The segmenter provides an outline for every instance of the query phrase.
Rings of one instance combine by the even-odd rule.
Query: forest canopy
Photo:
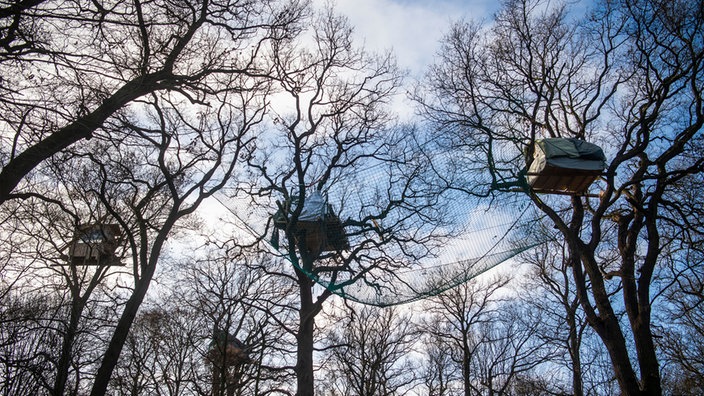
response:
[[[506,0],[489,21],[457,20],[450,23],[426,72],[415,80],[407,77],[391,51],[372,53],[357,39],[350,21],[330,6],[302,0],[202,1],[22,0],[0,2],[0,365],[0,388],[8,395],[42,394],[351,395],[701,394],[704,389],[702,334],[704,208],[700,196],[704,180],[704,5],[698,1],[624,0],[574,4],[539,0]],[[573,189],[574,172],[541,185],[537,173],[586,158],[549,162],[553,148],[593,157]],[[415,116],[400,121],[397,97],[406,94]],[[313,216],[305,206],[315,201],[321,209]]]

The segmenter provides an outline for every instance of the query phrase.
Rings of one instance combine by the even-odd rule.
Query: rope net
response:
[[[540,217],[527,195],[519,192],[480,197],[449,190],[440,194],[432,193],[432,180],[419,178],[413,180],[397,178],[392,167],[383,169],[368,169],[337,179],[320,190],[339,227],[325,228],[325,220],[319,222],[322,238],[338,238],[338,243],[322,243],[314,253],[316,259],[307,265],[300,252],[311,235],[310,223],[306,223],[306,234],[302,231],[304,222],[295,218],[301,213],[306,199],[285,199],[280,196],[262,200],[229,194],[227,200],[220,200],[251,235],[266,241],[273,252],[287,260],[319,285],[344,298],[364,304],[382,307],[407,303],[436,295],[480,275],[524,251],[545,242],[539,231]],[[339,235],[331,237],[331,233],[341,232],[345,242],[339,244]],[[281,209],[285,206],[287,220],[281,220]],[[308,191],[303,194],[309,198],[312,192]],[[278,217],[279,230],[274,226]]]

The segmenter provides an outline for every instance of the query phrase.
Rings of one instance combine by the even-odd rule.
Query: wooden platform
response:
[[[527,173],[527,179],[528,183],[534,192],[574,195],[581,195],[585,194],[590,185],[601,175],[602,171],[593,171],[559,168],[547,165],[540,173]]]

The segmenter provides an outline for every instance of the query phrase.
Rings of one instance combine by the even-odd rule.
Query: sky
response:
[[[348,17],[355,29],[356,39],[371,51],[393,50],[400,67],[409,71],[411,76],[420,77],[431,62],[442,37],[449,29],[451,23],[460,19],[473,20],[489,20],[494,12],[499,9],[500,0],[332,0],[337,12]],[[315,0],[316,7],[325,4],[327,0]]]

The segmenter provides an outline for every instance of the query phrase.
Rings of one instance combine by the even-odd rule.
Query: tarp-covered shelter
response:
[[[334,212],[332,207],[318,190],[305,197],[303,207],[291,232],[296,237],[298,242],[303,242],[303,245],[312,256],[316,256],[325,251],[339,251],[349,249],[349,243],[341,222],[339,218]],[[282,230],[286,230],[298,205],[298,197],[284,203],[273,217],[275,227]]]
[[[538,140],[537,139],[533,147],[533,157],[527,172],[527,183],[534,191],[561,194],[583,194],[596,178],[601,175],[606,166],[606,158],[602,149],[598,146],[580,139],[572,138],[547,138]]]
[[[238,365],[249,362],[250,358],[249,357],[248,349],[245,344],[238,339],[233,335],[223,330],[216,330],[213,335],[207,357],[210,362],[215,364],[218,366],[225,366],[225,367]]]
[[[77,227],[75,231],[73,240],[69,247],[69,260],[72,265],[121,265],[120,260],[114,255],[119,243],[121,232],[118,224],[90,224]]]

